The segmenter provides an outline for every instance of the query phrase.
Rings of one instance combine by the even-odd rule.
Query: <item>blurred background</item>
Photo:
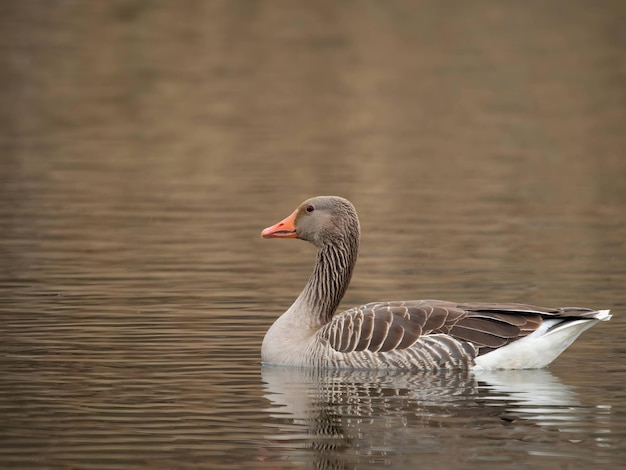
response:
[[[585,334],[550,370],[572,386],[595,387],[599,369],[612,398],[587,389],[623,411],[614,426],[623,430],[608,459],[624,457],[624,408],[625,351],[626,219],[626,5],[623,1],[414,1],[112,0],[108,1],[24,0],[0,3],[0,277],[1,388],[5,442],[0,454],[11,465],[32,462],[31,447],[48,464],[87,466],[85,455],[105,456],[114,448],[121,457],[108,466],[142,466],[145,451],[172,463],[189,455],[189,447],[162,447],[163,440],[202,437],[218,443],[204,448],[206,458],[236,466],[250,461],[250,438],[242,431],[267,420],[258,354],[265,330],[299,293],[312,267],[314,249],[300,241],[261,240],[259,231],[285,217],[305,198],[323,193],[348,197],[358,208],[363,232],[360,259],[344,307],[375,300],[434,298],[461,301],[511,301],[556,306],[575,305],[612,309],[617,317]],[[126,406],[140,405],[152,413],[167,401],[180,422],[191,412],[211,428],[171,430],[158,412],[148,424],[158,437],[136,448],[122,446],[137,429],[124,427]],[[243,409],[250,412],[234,420],[232,412]]]

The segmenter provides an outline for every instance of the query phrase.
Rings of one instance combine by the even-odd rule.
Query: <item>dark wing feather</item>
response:
[[[362,320],[361,321],[361,329],[354,332],[354,336],[358,339],[354,349],[349,351],[362,351],[368,349],[370,343],[373,335],[375,324],[373,315],[367,315],[360,311],[357,311],[354,316],[360,316]]]
[[[459,304],[451,302],[433,300],[371,303],[354,308],[334,316],[332,320],[320,330],[320,336],[328,342],[332,348],[339,352],[352,352],[359,351],[384,352],[411,347],[421,336],[433,334],[445,334],[461,341],[471,343],[483,354],[522,338],[535,331],[541,326],[543,317],[556,318],[565,318],[573,316],[568,309],[554,309],[518,304]]]
[[[389,334],[393,319],[393,314],[387,309],[379,309],[378,311],[374,311],[373,314],[374,327],[372,333],[372,337],[368,349],[373,352],[379,352]],[[398,328],[394,328],[391,334],[398,334]],[[369,313],[368,311],[363,313]]]
[[[434,333],[449,333],[450,329],[466,314],[463,310],[455,307],[452,303],[441,302],[436,304],[425,301],[410,301],[406,302],[385,302],[368,304],[346,311],[335,316],[331,321],[320,330],[320,336],[328,342],[332,348],[339,352],[369,351],[374,352],[386,352],[397,349],[405,349],[411,347],[422,335]]]
[[[498,321],[490,321],[486,318],[477,318],[467,317],[462,320],[450,330],[450,335],[458,339],[470,342],[480,347],[483,346],[494,348],[500,347],[506,344],[508,338],[517,336],[520,330],[517,326]]]
[[[561,309],[555,309],[514,303],[502,304],[471,303],[457,305],[467,312],[467,316],[462,320],[451,330],[450,334],[460,339],[466,339],[479,348],[479,355],[481,355],[520,339],[534,332],[541,326],[544,317],[565,318],[571,316]]]

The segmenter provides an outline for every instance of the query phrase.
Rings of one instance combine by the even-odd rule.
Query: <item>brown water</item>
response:
[[[622,1],[436,2],[138,1],[101,2],[47,1],[3,2],[0,8],[0,339],[0,465],[4,468],[158,469],[225,468],[617,468],[626,460],[626,131],[625,5]],[[260,343],[267,328],[298,294],[312,267],[314,249],[301,241],[262,241],[258,232],[288,214],[304,197],[332,193],[346,196],[358,206],[363,230],[361,257],[344,306],[375,300],[433,298],[463,301],[504,301],[611,308],[615,318],[588,331],[547,370],[474,374],[312,373],[259,366]]]

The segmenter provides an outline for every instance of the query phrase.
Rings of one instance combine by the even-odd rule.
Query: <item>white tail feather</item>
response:
[[[597,320],[603,321],[607,321],[611,319],[612,315],[610,314],[610,310],[598,310],[593,317]]]
[[[544,319],[543,323],[540,328],[528,336],[512,343],[480,356],[475,359],[475,368],[480,370],[501,369],[530,369],[546,367],[564,351],[579,335],[599,321],[608,321],[611,317],[609,310],[600,310],[578,320],[565,321],[554,319]]]

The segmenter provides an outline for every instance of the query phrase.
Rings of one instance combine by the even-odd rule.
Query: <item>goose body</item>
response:
[[[394,301],[369,303],[340,313],[334,313],[349,284],[358,253],[360,230],[356,212],[351,202],[336,196],[320,196],[306,200],[290,215],[280,222],[261,231],[264,238],[300,238],[313,243],[318,249],[314,270],[304,289],[289,309],[278,318],[266,333],[262,347],[262,362],[269,364],[321,368],[378,369],[384,368],[415,369],[461,368],[466,369],[526,369],[546,367],[584,331],[600,321],[611,319],[609,311],[574,307],[548,308],[519,304],[477,303],[459,303],[437,300]]]

